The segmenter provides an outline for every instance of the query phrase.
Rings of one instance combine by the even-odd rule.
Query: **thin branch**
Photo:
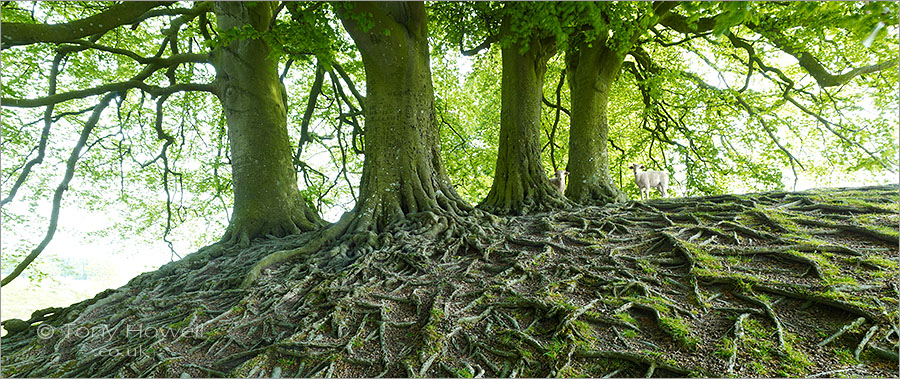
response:
[[[826,119],[818,113],[811,110],[799,103],[790,93],[794,88],[794,82],[783,73],[780,69],[766,65],[758,55],[750,44],[730,33],[726,33],[729,40],[734,47],[743,49],[748,53],[748,57],[750,68],[755,63],[763,70],[762,75],[768,79],[781,85],[784,89],[782,97],[803,112],[815,118],[827,128],[831,132],[849,145],[855,146],[863,151],[883,167],[893,173],[897,172],[892,167],[884,162],[872,152],[858,142],[851,140],[844,135],[831,127],[834,126],[842,127],[841,126]],[[783,83],[779,83],[767,75],[766,72],[771,72],[775,74],[781,79]]]
[[[626,154],[625,150],[616,145],[615,140],[608,138],[609,145],[620,152],[620,156],[618,161],[617,168],[619,178],[618,183],[618,188],[623,188],[623,179],[622,168],[624,165],[623,161]]]
[[[57,122],[61,119],[65,117],[72,116],[79,116],[91,111],[94,109],[93,104],[92,106],[82,109],[75,111],[70,111],[57,113],[53,115],[51,119],[53,123]],[[28,127],[36,124],[46,119],[42,117],[33,121],[23,124],[23,127]]]
[[[770,138],[783,153],[788,157],[790,161],[795,162],[802,170],[806,170],[800,161],[784,146],[780,142],[766,123],[763,117],[756,112],[753,107],[748,104],[743,98],[740,93],[732,90],[730,93],[750,117],[756,119]],[[678,71],[679,75],[691,80],[703,88],[715,92],[722,93],[723,91],[713,86],[706,83],[700,78],[692,73],[682,71]]]
[[[347,97],[339,80],[334,73],[334,69],[328,72],[335,92],[342,101],[348,105],[350,112],[345,114],[341,111],[338,112],[339,120],[343,123],[345,122],[353,127],[351,135],[351,144],[353,149],[356,154],[363,154],[364,148],[357,144],[357,140],[361,138],[364,134],[359,122],[356,117],[358,115],[363,114],[363,111],[359,110]],[[347,119],[348,115],[351,119]],[[339,111],[341,108],[339,105]]]
[[[123,93],[130,89],[141,88],[157,97],[167,90],[158,87],[146,84],[142,82],[155,72],[163,68],[184,63],[203,63],[208,62],[207,54],[181,54],[162,60],[163,64],[150,64],[140,73],[128,81],[107,84],[92,88],[71,91],[33,99],[22,99],[4,98],[0,99],[4,106],[30,108],[44,106],[97,95],[110,92],[118,92]],[[207,84],[189,84],[176,85],[183,90],[213,92],[214,88]],[[166,88],[175,88],[175,86]]]
[[[342,174],[350,190],[351,195],[353,196],[354,202],[358,202],[356,194],[352,189],[353,187],[351,182],[347,173],[347,154],[343,142],[341,130],[344,123],[344,118],[338,116],[338,124],[336,127],[337,140],[341,153],[341,173],[339,176]],[[335,92],[338,92],[338,84],[334,77],[333,73],[329,72],[332,78],[332,84],[335,88]],[[339,100],[337,104],[339,114],[342,113],[342,106]]]
[[[814,117],[826,127],[832,133],[848,144],[855,146],[863,151],[884,168],[893,173],[897,172],[894,168],[883,161],[859,142],[851,140],[847,137],[833,128],[832,125],[837,126],[841,126],[826,119],[817,113],[810,110],[795,100],[792,96],[785,94],[784,97],[786,100],[805,113]]]
[[[547,106],[558,110],[564,113],[571,118],[571,114],[569,110],[557,104],[554,104],[550,102],[542,95],[542,103]]]
[[[301,123],[301,134],[296,154],[294,157],[294,162],[299,162],[305,144],[310,141],[308,129],[309,129],[309,124],[315,110],[318,97],[321,94],[325,71],[321,61],[317,60],[315,72],[315,77],[308,99],[307,105]]]
[[[681,40],[673,42],[666,41],[664,37],[660,31],[655,28],[652,28],[649,30],[657,36],[656,41],[658,44],[664,47],[668,47],[680,45],[690,41],[694,39],[705,37],[713,33],[711,32],[703,32],[689,35]]]
[[[280,82],[281,80],[283,85],[284,80],[290,69],[295,60],[291,59],[288,59],[285,64],[284,68],[279,76]]]
[[[751,22],[744,24],[750,29],[766,38],[776,47],[782,51],[796,58],[798,62],[816,81],[822,88],[826,87],[839,86],[858,76],[885,70],[896,66],[898,61],[895,59],[880,62],[876,64],[854,68],[845,73],[836,75],[828,71],[819,61],[816,57],[804,49],[795,46],[790,40],[789,36],[784,35],[782,31],[774,27],[776,20],[764,20],[758,25]]]
[[[178,175],[170,169],[168,160],[167,151],[168,147],[175,144],[175,138],[164,131],[162,126],[163,118],[163,106],[169,95],[167,94],[160,97],[157,102],[154,128],[157,133],[158,139],[165,141],[157,158],[163,160],[163,185],[166,196],[166,224],[163,236],[163,241],[166,242],[172,255],[181,257],[175,250],[172,242],[168,240],[168,236],[172,229],[172,221],[171,196],[169,188],[169,182],[168,177],[169,173]]]
[[[347,85],[349,89],[359,104],[362,111],[365,112],[365,103],[366,98],[360,94],[355,85],[349,76],[344,70],[341,65],[336,62],[333,62],[332,65]]]
[[[495,42],[499,41],[499,37],[496,35],[489,35],[482,43],[475,47],[471,49],[464,49],[462,39],[460,36],[460,44],[459,42],[460,49],[460,53],[465,56],[472,56],[477,54],[481,51],[490,47]]]
[[[445,120],[443,107],[441,107],[440,111],[436,112],[440,118],[442,123],[448,127],[460,140],[460,143],[455,146],[452,151],[457,149],[462,146],[464,147],[467,143],[467,140],[454,128],[452,124],[451,124]]]
[[[83,127],[80,137],[78,141],[70,154],[66,166],[66,170],[63,179],[55,191],[49,224],[47,231],[44,238],[41,242],[23,261],[18,264],[12,272],[0,281],[0,286],[4,286],[20,275],[43,251],[51,241],[55,233],[58,224],[60,207],[63,194],[68,188],[69,183],[74,175],[75,167],[81,151],[103,112],[109,104],[109,103],[118,93],[112,92],[105,95],[99,102],[94,111]]]
[[[555,159],[555,137],[558,125],[560,118],[560,114],[561,106],[557,106],[556,109],[554,121],[549,137],[550,152],[551,160],[554,172],[558,170],[558,168]],[[561,104],[561,90],[564,84],[566,75],[566,71],[562,70],[560,74],[560,78],[556,88],[556,104],[559,105]]]
[[[0,206],[7,204],[12,200],[20,187],[25,181],[31,171],[32,167],[43,162],[47,143],[53,121],[52,118],[54,104],[49,104],[44,113],[44,126],[41,136],[36,157],[27,162],[16,181],[9,191],[7,196],[0,202]],[[49,77],[48,92],[48,96],[52,96],[56,93],[57,79],[60,63],[65,56],[65,52],[59,51],[54,58]]]
[[[211,12],[213,7],[214,1],[202,1],[200,2],[195,2],[193,8],[169,8],[153,9],[143,14],[142,16],[131,22],[131,24],[135,24],[151,18],[165,16],[192,16],[196,17],[197,15],[204,16],[207,12]]]

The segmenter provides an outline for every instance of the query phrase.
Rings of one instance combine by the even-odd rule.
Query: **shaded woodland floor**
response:
[[[579,208],[537,215],[501,218],[498,225],[484,227],[492,241],[483,247],[460,238],[425,233],[446,219],[425,214],[378,237],[381,247],[340,272],[325,272],[303,258],[270,267],[248,288],[239,288],[249,268],[271,252],[303,246],[310,234],[257,242],[251,248],[229,251],[210,247],[68,308],[37,311],[27,322],[4,321],[10,333],[2,339],[2,376],[125,376],[420,377],[572,377],[761,376],[894,377],[898,375],[898,186],[668,199]]]

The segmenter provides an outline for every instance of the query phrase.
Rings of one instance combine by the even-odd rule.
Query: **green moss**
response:
[[[845,365],[855,365],[860,363],[855,357],[853,353],[850,349],[843,347],[838,348],[834,348],[835,355],[840,362]]]
[[[282,357],[279,358],[274,361],[278,365],[282,367],[291,366],[295,365],[296,361],[293,359]]]
[[[691,252],[694,257],[695,263],[701,265],[706,268],[714,270],[722,270],[724,267],[721,259],[706,252],[706,251],[696,247],[696,245],[684,242],[683,245]]]
[[[570,378],[585,378],[592,377],[592,375],[570,364],[557,372],[556,375],[557,377]]]
[[[551,360],[555,360],[560,357],[565,350],[568,345],[568,343],[562,340],[554,339],[551,343],[546,346],[546,350],[543,354]]]
[[[226,331],[225,328],[218,327],[220,328],[215,328],[204,333],[204,337],[208,339],[209,340],[215,340],[225,335]]]
[[[863,200],[862,197],[868,194],[859,194],[855,196],[848,195],[840,197],[839,201],[844,204],[866,208],[869,207],[878,209],[890,212],[896,212],[900,211],[898,208],[898,203],[890,203],[884,204],[871,202]],[[867,216],[875,216],[873,215],[864,215]]]
[[[769,368],[759,361],[749,361],[749,365],[754,373],[756,375],[751,375],[753,376],[766,377],[771,376],[771,372]]]
[[[756,210],[767,215],[771,219],[786,229],[796,231],[798,228],[797,224],[791,219],[791,217],[779,211],[765,208],[756,208]]]
[[[771,376],[774,369],[778,376],[795,377],[801,377],[806,375],[811,364],[804,353],[794,348],[797,339],[796,335],[789,332],[784,332],[785,347],[783,351],[778,344],[778,340],[772,337],[774,330],[764,327],[757,319],[747,318],[743,324],[745,332],[743,341],[738,341],[742,350],[747,352],[751,356],[750,367],[753,372],[752,376]],[[726,357],[730,350],[730,346],[728,342],[722,342],[715,354]],[[767,367],[765,363],[774,364],[775,368]]]
[[[471,372],[468,368],[457,368],[453,371],[455,371],[456,377],[463,378],[473,378],[475,373]]]
[[[804,352],[793,347],[797,341],[797,336],[789,332],[785,332],[784,335],[786,345],[785,350],[786,355],[784,359],[780,361],[780,368],[779,373],[783,373],[790,377],[800,377],[805,376],[808,374],[811,364]]]
[[[683,319],[675,317],[662,317],[659,322],[662,330],[671,336],[676,341],[680,343],[687,348],[691,350],[695,350],[699,343],[699,339],[690,332],[690,328]]]
[[[629,313],[625,312],[619,312],[621,313],[616,313],[614,316],[620,319],[625,322],[629,323],[635,326],[637,322]]]
[[[872,265],[880,267],[886,270],[895,271],[900,268],[900,264],[896,261],[887,259],[881,256],[877,255],[873,255],[866,257],[863,261]],[[896,272],[891,273],[896,275]]]
[[[656,267],[645,259],[641,258],[636,261],[637,266],[643,271],[648,274],[655,274],[657,271]]]

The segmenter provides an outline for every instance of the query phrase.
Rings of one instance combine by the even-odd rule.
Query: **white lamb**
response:
[[[565,170],[557,170],[554,177],[549,179],[552,185],[559,190],[560,193],[564,193],[565,185],[565,177],[570,173]]]
[[[667,197],[668,181],[669,183],[668,173],[659,171],[649,171],[643,172],[644,165],[634,164],[628,167],[633,170],[635,177],[635,181],[641,192],[641,200],[645,198],[649,199],[650,188],[656,188],[664,198]]]

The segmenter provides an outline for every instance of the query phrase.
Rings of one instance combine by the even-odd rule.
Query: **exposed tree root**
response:
[[[237,215],[233,218],[218,244],[222,246],[232,246],[247,247],[252,239],[282,237],[289,235],[317,230],[326,224],[312,208],[298,200],[294,212],[279,213],[275,216],[251,218],[247,216],[243,217]]]
[[[851,349],[864,365],[854,366],[853,375],[889,376],[896,372],[897,342],[897,243],[888,243],[868,232],[834,226],[850,225],[888,235],[897,231],[897,215],[880,211],[896,202],[896,186],[842,191],[672,199],[582,207],[537,215],[495,219],[463,209],[443,212],[421,212],[378,233],[356,214],[320,231],[260,242],[242,250],[213,246],[76,305],[37,312],[29,321],[3,322],[10,332],[2,341],[2,376],[171,376],[433,377],[590,376],[594,377],[709,376],[789,376],[826,375],[844,369],[833,348]],[[826,219],[829,224],[810,225],[799,220]],[[57,329],[46,338],[44,325]],[[83,327],[97,332],[70,332]],[[878,200],[890,195],[893,203]]]
[[[567,195],[575,202],[581,204],[604,205],[619,202],[624,202],[628,200],[627,195],[612,184],[602,181],[598,183],[583,184],[580,193],[576,194],[568,193],[573,191],[567,191]]]

